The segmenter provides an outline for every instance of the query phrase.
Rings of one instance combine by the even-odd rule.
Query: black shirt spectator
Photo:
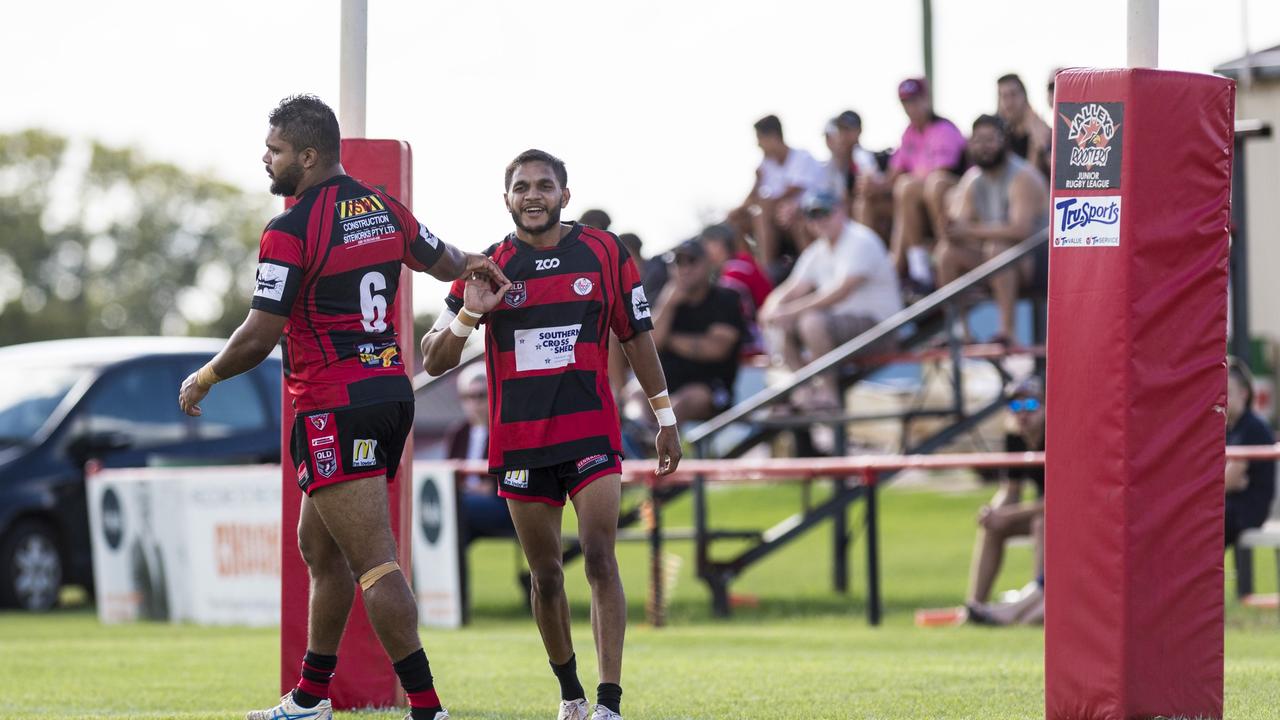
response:
[[[671,279],[653,306],[654,336],[677,418],[704,421],[732,405],[739,356],[746,331],[739,297],[735,292],[712,284],[710,267],[702,243],[690,239],[671,252],[674,271]]]
[[[682,334],[704,334],[715,323],[731,325],[738,330],[741,338],[745,330],[739,299],[735,292],[714,285],[698,304],[681,303],[677,307],[672,326],[672,332]],[[738,348],[726,358],[711,362],[688,359],[671,350],[662,350],[660,356],[670,391],[674,392],[687,384],[697,382],[705,383],[731,392],[738,373]]]
[[[1267,520],[1275,494],[1276,476],[1276,463],[1272,460],[1253,460],[1248,462],[1245,473],[1248,479],[1245,487],[1239,491],[1226,493],[1226,541],[1228,545],[1234,544],[1243,530],[1260,526]],[[1275,436],[1264,420],[1252,411],[1245,413],[1227,432],[1226,445],[1270,445],[1275,443]]]

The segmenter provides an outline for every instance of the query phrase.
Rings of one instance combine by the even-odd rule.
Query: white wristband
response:
[[[466,308],[462,307],[459,314],[455,316],[449,325],[450,331],[456,336],[462,338],[467,338],[475,328],[479,321],[484,316],[473,312]]]
[[[648,399],[660,427],[668,427],[677,425],[676,417],[672,408],[668,391],[665,390]]]

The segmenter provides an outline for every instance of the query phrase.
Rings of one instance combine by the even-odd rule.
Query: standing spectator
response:
[[[781,353],[786,366],[794,370],[873,327],[902,308],[898,279],[881,240],[871,229],[849,219],[837,197],[828,191],[807,195],[803,207],[803,215],[814,240],[799,257],[791,276],[770,295],[761,313],[763,324],[780,338]],[[816,384],[811,403],[815,408],[840,407],[835,378],[826,378]]]
[[[738,369],[739,348],[744,336],[744,326],[738,296],[732,291],[713,285],[704,247],[698,240],[686,240],[672,251],[673,276],[652,311],[654,325],[652,334],[667,381],[673,410],[679,418],[687,420],[705,420],[729,408],[733,401],[733,389]]]
[[[1002,121],[997,116],[983,115],[974,121],[972,137],[969,142],[970,155],[975,165],[966,172],[957,188],[958,202],[953,205],[953,218],[946,235],[939,243],[936,253],[940,284],[945,284],[1026,238],[1047,225],[1049,194],[1047,184],[1043,176],[1022,158],[1009,153],[1007,135]],[[995,342],[1012,342],[1015,338],[1015,306],[1020,284],[1030,281],[1034,267],[1029,259],[991,278],[991,290],[1000,312],[1000,329]]]
[[[998,98],[997,115],[1006,123],[1009,148],[1012,153],[1033,164],[1042,175],[1048,178],[1051,140],[1051,128],[1030,106],[1025,86],[1018,75],[1010,73],[1000,77],[997,81]]]
[[[978,515],[978,528],[970,571],[966,605],[970,609],[983,606],[987,602],[1003,562],[1005,547],[1009,540],[1016,537],[1037,537],[1037,524],[1043,523],[1045,474],[1042,467],[1010,469],[991,502],[981,508]],[[1043,451],[1045,435],[1045,414],[1043,386],[1039,378],[1033,376],[1015,386],[1010,393],[1009,411],[1006,419],[1005,452]],[[1034,577],[1043,575],[1043,546],[1037,542],[1034,547]],[[1023,500],[1023,491],[1027,482],[1035,486],[1036,494],[1032,500]]]
[[[739,231],[755,238],[758,254],[774,281],[780,280],[789,272],[791,260],[803,246],[802,229],[796,212],[800,198],[807,192],[822,189],[827,181],[823,165],[806,151],[788,146],[785,142],[781,123],[776,115],[768,115],[755,123],[757,142],[763,154],[763,159],[756,172],[756,181],[748,197],[740,207],[730,213],[729,220]]]
[[[724,223],[706,227],[701,234],[701,240],[713,273],[718,277],[717,284],[736,293],[740,300],[746,333],[742,350],[742,355],[757,355],[765,352],[758,324],[758,313],[773,288],[773,284],[758,265],[753,255],[740,244],[732,227]]]
[[[601,209],[589,209],[584,211],[579,219],[581,224],[607,232],[611,224],[611,219],[607,212]]]
[[[474,362],[458,372],[457,393],[464,416],[463,422],[449,431],[446,440],[448,459],[488,461],[489,424],[487,383],[484,362]],[[466,528],[463,546],[481,537],[514,537],[515,531],[505,500],[497,496],[496,477],[486,474],[470,474],[460,479],[459,494]]]
[[[1272,460],[1232,460],[1227,462],[1225,473],[1225,544],[1233,547],[1244,530],[1261,526],[1269,515],[1276,487],[1276,463]],[[1252,410],[1254,392],[1251,372],[1243,362],[1233,357],[1228,362],[1227,411],[1227,445],[1270,445],[1275,443],[1274,434],[1266,422]]]
[[[900,274],[905,270],[915,292],[927,292],[933,285],[928,251],[925,246],[926,237],[931,235],[935,241],[943,241],[945,234],[945,198],[963,170],[965,138],[953,123],[934,112],[925,79],[910,78],[899,83],[898,96],[910,123],[903,133],[899,147],[890,160],[889,182],[893,188],[894,208],[893,228],[890,246],[893,265]]]

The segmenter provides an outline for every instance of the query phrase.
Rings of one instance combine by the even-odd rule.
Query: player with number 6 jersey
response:
[[[248,712],[246,720],[332,720],[329,684],[337,664],[337,652],[354,599],[353,576],[357,578],[369,617],[409,699],[411,720],[446,720],[417,631],[417,604],[398,563],[389,518],[387,484],[394,479],[413,418],[413,395],[395,332],[396,297],[403,265],[449,282],[465,275],[506,283],[502,270],[482,255],[463,253],[439,240],[396,199],[347,175],[341,164],[341,132],[332,110],[315,96],[287,97],[272,113],[263,158],[273,194],[294,197],[295,204],[270,222],[262,237],[255,289],[248,317],[216,357],[181,384],[179,406],[190,415],[200,415],[199,403],[218,382],[258,366],[284,335],[286,384],[295,409],[291,454],[303,495],[297,539],[311,578],[306,651],[298,685],[272,709]]]

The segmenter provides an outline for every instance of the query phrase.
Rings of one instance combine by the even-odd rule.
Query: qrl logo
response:
[[[546,259],[535,259],[535,270],[539,271],[557,268],[560,266],[561,262],[559,258],[550,258]]]

